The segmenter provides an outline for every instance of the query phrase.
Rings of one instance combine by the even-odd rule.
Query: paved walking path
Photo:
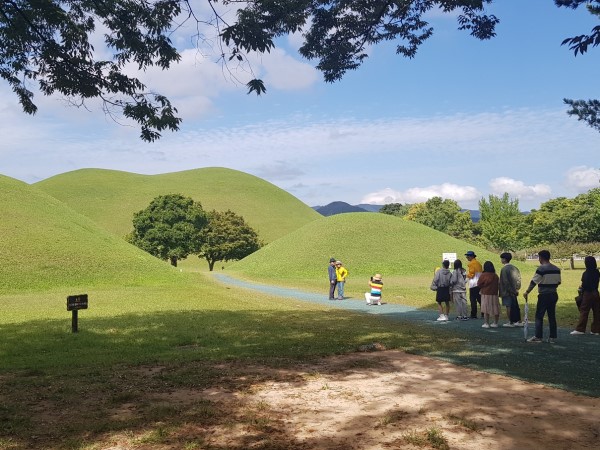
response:
[[[464,339],[464,347],[460,352],[432,351],[426,355],[480,370],[507,375],[533,382],[537,382],[588,395],[600,397],[600,336],[591,335],[573,336],[569,335],[570,329],[559,329],[557,342],[553,344],[545,343],[526,343],[524,337],[523,328],[481,328],[483,320],[437,322],[437,311],[430,309],[425,310],[398,304],[383,304],[379,306],[368,306],[363,299],[328,300],[325,295],[310,293],[294,289],[244,281],[221,273],[212,274],[221,283],[262,292],[272,295],[325,305],[329,307],[382,316],[399,322],[410,321],[431,326],[448,334],[449,338]],[[535,303],[530,301],[528,337],[533,335],[534,325]],[[547,324],[544,331],[544,337],[548,336]]]

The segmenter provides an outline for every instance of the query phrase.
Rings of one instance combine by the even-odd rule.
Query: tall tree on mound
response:
[[[209,222],[202,232],[200,248],[198,256],[206,259],[209,265],[209,270],[212,271],[217,261],[232,261],[241,259],[258,250],[263,245],[254,229],[247,224],[242,216],[238,215],[231,211],[220,212],[213,210],[208,214]]]
[[[195,253],[200,249],[202,231],[208,223],[207,215],[199,203],[188,197],[178,194],[170,194],[157,197],[150,203],[148,207],[134,214],[133,223],[134,229],[128,237],[128,241],[151,254],[163,260],[169,260],[173,266],[177,266],[178,260],[184,259],[190,254]]]
[[[380,208],[379,212],[385,214],[392,215],[400,217],[403,217],[407,215],[412,205],[408,204],[403,205],[400,203],[389,203]]]

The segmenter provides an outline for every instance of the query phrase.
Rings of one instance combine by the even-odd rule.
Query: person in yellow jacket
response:
[[[465,253],[466,258],[468,261],[467,278],[469,286],[469,296],[471,308],[470,317],[472,319],[477,319],[477,304],[481,305],[481,301],[480,288],[477,286],[479,277],[483,271],[481,263],[476,258],[476,254],[470,250]]]
[[[342,262],[338,260],[336,263],[337,286],[338,292],[338,300],[344,300],[344,288],[346,279],[348,275],[348,270],[343,266]]]

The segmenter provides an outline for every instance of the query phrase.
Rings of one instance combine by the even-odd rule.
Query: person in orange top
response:
[[[478,282],[478,286],[480,290],[481,298],[481,310],[484,315],[484,321],[483,328],[497,328],[498,324],[500,311],[499,298],[499,276],[495,273],[495,268],[492,262],[486,261],[483,266],[483,272],[479,278]],[[494,322],[490,325],[490,316],[494,315]]]
[[[483,270],[481,265],[476,258],[476,254],[470,250],[465,253],[467,261],[468,259],[467,273],[467,277],[469,288],[469,296],[471,308],[470,315],[471,319],[477,319],[477,303],[481,304],[480,289],[478,285],[478,279]]]

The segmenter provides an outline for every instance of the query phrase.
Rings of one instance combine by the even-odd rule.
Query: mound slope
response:
[[[2,217],[0,224],[0,256],[2,260],[0,267],[0,292],[4,293],[25,290],[40,290],[61,287],[93,287],[107,285],[136,285],[176,279],[178,272],[163,262],[138,249],[103,229],[91,220],[72,210],[58,200],[36,188],[14,179],[0,175],[0,213]]]
[[[73,209],[90,218],[107,230],[121,237],[131,231],[133,214],[148,206],[151,200],[157,196],[173,193],[189,196],[200,202],[205,210],[215,209],[221,211],[229,209],[243,216],[265,242],[270,242],[322,216],[287,192],[257,177],[238,171],[222,168],[205,168],[158,175],[142,175],[118,171],[99,169],[83,169],[55,176],[35,184],[35,186],[63,202]]]
[[[414,275],[433,274],[433,270],[441,265],[442,253],[453,252],[466,264],[466,260],[463,255],[468,250],[475,250],[480,261],[488,259],[497,262],[498,256],[481,248],[471,245],[425,226],[396,217],[384,214],[347,213],[328,217],[312,222],[266,246],[257,252],[231,266],[231,270],[249,276],[264,276],[294,279],[322,278],[330,256],[341,260],[350,268],[352,277],[356,275],[367,276],[380,272],[388,275]]]

